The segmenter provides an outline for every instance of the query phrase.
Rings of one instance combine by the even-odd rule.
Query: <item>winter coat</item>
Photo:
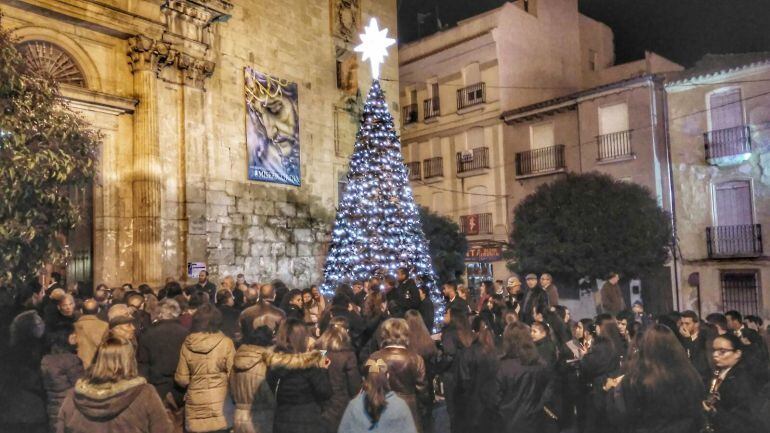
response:
[[[540,286],[536,286],[527,292],[522,309],[520,313],[521,320],[530,325],[534,320],[534,312],[537,307],[543,311],[548,308],[549,304],[548,294]]]
[[[627,433],[700,433],[704,420],[703,413],[700,403],[705,395],[693,396],[681,396],[675,400],[679,407],[660,407],[660,403],[647,399],[642,395],[637,395],[628,390],[628,381],[625,377],[620,384],[607,393],[607,409],[608,417],[617,425],[624,426]],[[687,398],[694,398],[698,401],[690,408],[686,407]]]
[[[240,335],[238,323],[241,311],[234,307],[223,305],[217,307],[222,316],[223,323],[221,328],[223,333],[234,341],[240,340]]]
[[[428,296],[425,299],[421,301],[419,307],[419,311],[425,324],[428,331],[432,333],[435,322],[435,307],[432,300]]]
[[[228,394],[228,379],[232,368],[235,352],[234,343],[221,332],[211,333],[191,333],[184,341],[175,375],[175,380],[181,387],[187,387],[185,417],[185,429],[190,432],[207,432],[226,429],[232,425],[232,403]]]
[[[709,353],[706,339],[703,333],[699,333],[695,340],[689,337],[680,337],[680,340],[692,364],[700,375],[705,386],[708,386],[713,374],[713,370],[709,361]]]
[[[341,351],[328,351],[327,356],[331,361],[328,372],[332,390],[332,395],[330,399],[322,403],[322,417],[327,432],[332,433],[337,432],[338,427],[344,411],[350,400],[360,391],[361,385],[361,378],[358,369],[356,354],[351,350],[345,350]]]
[[[174,378],[179,360],[181,348],[188,334],[188,330],[176,320],[160,320],[151,325],[139,339],[137,357],[140,374],[146,378],[150,384],[154,385],[163,400],[169,392],[175,393]]]
[[[730,369],[718,389],[719,399],[716,405],[716,411],[711,417],[716,433],[760,433],[765,432],[762,428],[759,416],[767,416],[767,414],[761,415],[752,412],[753,400],[758,398],[758,384],[754,383],[753,376],[744,360],[740,360],[737,364]]]
[[[457,367],[455,371],[457,376],[455,380],[456,386],[456,398],[464,404],[457,405],[455,409],[459,412],[456,418],[459,423],[457,431],[463,433],[489,431],[493,426],[494,413],[483,405],[483,395],[494,381],[499,364],[499,360],[496,352],[488,353],[484,351],[482,345],[476,341],[456,359]]]
[[[295,369],[317,367],[321,358],[319,352],[311,352],[303,354],[288,354],[272,352],[272,348],[243,344],[236,352],[233,365],[233,371],[230,377],[230,390],[235,404],[234,427],[235,433],[272,433],[275,407],[275,398],[266,381],[267,370],[269,366]]]
[[[73,390],[69,392],[62,405],[56,427],[56,433],[171,433],[173,428],[162,403],[154,388],[141,377],[133,379],[98,385],[91,384],[83,379],[79,380]]]
[[[87,369],[93,361],[98,348],[107,332],[109,328],[108,323],[100,319],[95,315],[82,315],[75,323],[75,332],[77,336],[77,349],[78,355],[82,361],[83,367]]]
[[[373,360],[382,359],[388,366],[389,381],[391,389],[407,403],[413,416],[418,432],[422,432],[421,419],[418,403],[426,400],[428,393],[426,379],[426,371],[424,361],[417,353],[400,346],[388,346],[374,353],[369,358]]]
[[[83,365],[80,359],[75,353],[66,352],[64,353],[53,353],[44,356],[41,363],[41,369],[43,385],[45,389],[47,398],[47,410],[51,426],[54,426],[61,406],[68,391],[74,387],[78,379],[82,377],[84,373]]]
[[[286,318],[285,312],[268,302],[265,302],[256,304],[245,309],[240,313],[239,320],[240,335],[246,335],[248,331],[253,329],[254,320],[258,318],[264,318],[265,324],[275,325],[275,327]]]
[[[500,363],[496,373],[495,379],[487,390],[484,400],[487,407],[495,413],[494,420],[496,427],[489,431],[504,433],[542,433],[546,420],[544,409],[544,402],[547,396],[546,391],[552,378],[548,368],[540,362],[533,365],[522,365],[517,359],[503,358]]]
[[[583,356],[579,362],[581,377],[588,389],[588,394],[585,407],[586,431],[599,432],[609,432],[614,430],[608,428],[605,406],[606,393],[602,390],[607,378],[614,377],[618,373],[620,366],[620,355],[615,349],[609,339],[597,337],[588,352]]]
[[[560,305],[559,302],[560,301],[559,297],[558,288],[553,284],[551,284],[543,288],[547,295],[549,305],[552,306]]]
[[[332,305],[322,316],[319,324],[319,328],[322,333],[326,331],[332,318],[341,317],[345,318],[348,322],[349,335],[354,348],[361,348],[361,337],[365,329],[366,325],[360,315],[353,311],[351,311],[344,307]]]
[[[324,433],[324,428],[321,416],[321,404],[332,396],[332,390],[327,371],[323,368],[315,367],[303,369],[292,369],[285,366],[275,366],[268,369],[267,380],[271,390],[275,394],[276,406],[273,427],[273,433]]]
[[[358,433],[362,432],[379,433],[416,433],[417,431],[408,406],[397,394],[391,391],[386,394],[386,405],[377,423],[372,427],[372,421],[365,409],[365,393],[360,393],[352,400],[348,404],[343,415],[338,431],[340,433]]]
[[[406,312],[411,309],[419,309],[420,304],[419,291],[413,279],[407,279],[399,283],[397,287],[387,293],[386,298],[387,299],[391,316],[399,318],[403,318]]]
[[[455,426],[463,421],[459,419],[460,411],[456,408],[463,402],[457,402],[456,392],[457,364],[456,360],[463,355],[462,353],[466,348],[459,338],[456,329],[450,324],[444,327],[441,336],[441,342],[442,352],[438,368],[441,374],[446,405],[450,418],[450,425],[456,430]],[[422,426],[418,425],[418,429]]]
[[[611,284],[609,281],[604,283],[600,291],[602,311],[604,313],[612,314],[614,316],[625,309],[625,302],[619,286],[615,284]]]

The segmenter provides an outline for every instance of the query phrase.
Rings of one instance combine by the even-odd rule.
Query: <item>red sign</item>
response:
[[[470,246],[465,257],[466,261],[479,262],[494,262],[502,259],[502,247],[498,246],[490,246],[477,245],[473,246]]]

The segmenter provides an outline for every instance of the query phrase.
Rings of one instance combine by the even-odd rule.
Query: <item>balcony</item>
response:
[[[460,223],[461,233],[469,236],[491,234],[493,233],[492,217],[492,213],[483,213],[481,214],[476,214],[461,216],[460,219]]]
[[[565,156],[565,145],[556,145],[549,147],[516,153],[515,157],[516,175],[517,178],[531,177],[565,171],[566,167]]]
[[[706,160],[709,165],[721,165],[724,163],[739,163],[745,161],[751,155],[751,131],[749,125],[741,125],[741,126],[711,131],[704,133],[704,143]]]
[[[408,179],[411,181],[417,181],[421,180],[421,165],[419,161],[415,162],[410,162],[405,164],[408,170]]]
[[[424,109],[424,121],[427,123],[432,120],[436,120],[440,113],[440,100],[437,96],[433,98],[427,99],[423,101]]]
[[[761,224],[752,224],[750,225],[723,226],[707,227],[706,232],[708,254],[709,258],[744,258],[757,257],[763,254],[761,228]]]
[[[479,174],[483,174],[487,172],[489,168],[489,164],[488,147],[480,147],[467,151],[457,152],[456,157],[457,173],[459,177],[465,177]]]
[[[458,114],[463,114],[465,109],[485,103],[485,82],[480,82],[473,85],[462,88],[457,90],[457,108]]]
[[[431,181],[437,181],[443,179],[443,157],[435,157],[427,159],[423,160],[424,172],[424,178],[426,182]]]
[[[418,118],[417,104],[410,104],[402,107],[402,121],[404,125],[410,124],[412,123],[416,123]]]
[[[596,137],[598,152],[597,162],[612,162],[633,159],[635,156],[632,151],[631,144],[631,130],[622,131],[600,135]]]

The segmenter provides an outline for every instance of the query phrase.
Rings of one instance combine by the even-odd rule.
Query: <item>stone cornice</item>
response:
[[[154,38],[159,38],[164,30],[164,24],[160,21],[162,17],[160,13],[156,16],[148,16],[124,10],[99,1],[43,0],[0,0],[0,3],[42,15],[48,16],[118,38],[125,39],[133,35],[142,34]]]
[[[138,101],[135,99],[122,97],[86,89],[82,87],[64,84],[60,84],[60,90],[61,96],[70,103],[70,105],[76,108],[84,108],[93,111],[102,112],[115,115],[127,113],[133,113]]]

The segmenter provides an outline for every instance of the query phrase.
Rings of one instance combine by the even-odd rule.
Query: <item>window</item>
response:
[[[758,290],[758,272],[755,270],[747,271],[722,271],[721,276],[722,304],[722,311],[736,310],[740,312],[744,315],[752,314],[756,315],[760,314]]]
[[[410,92],[410,99],[409,103],[412,104],[416,104],[417,102],[417,91],[416,89],[412,89]]]
[[[532,149],[540,149],[555,146],[554,133],[554,126],[552,122],[530,126],[530,132],[531,136],[530,147]]]
[[[718,226],[730,226],[749,225],[753,224],[752,197],[751,185],[749,181],[745,180],[738,180],[720,183],[714,186],[714,194],[715,224]]]
[[[602,135],[629,130],[628,107],[626,103],[620,103],[616,104],[599,107],[599,133]]]
[[[714,131],[727,129],[742,126],[744,122],[743,119],[743,110],[741,100],[741,92],[740,88],[732,88],[730,89],[717,91],[709,95],[710,130]]]
[[[432,82],[434,83],[430,83],[430,93],[429,97],[432,98],[438,98],[439,96],[439,86],[438,82]]]
[[[43,73],[53,78],[56,82],[82,87],[86,87],[86,81],[83,72],[72,57],[57,45],[44,41],[35,40],[22,42],[18,46],[18,50],[24,58],[25,62],[33,69]]]
[[[338,176],[337,189],[337,206],[339,206],[343,198],[348,184],[347,173],[342,171]]]

